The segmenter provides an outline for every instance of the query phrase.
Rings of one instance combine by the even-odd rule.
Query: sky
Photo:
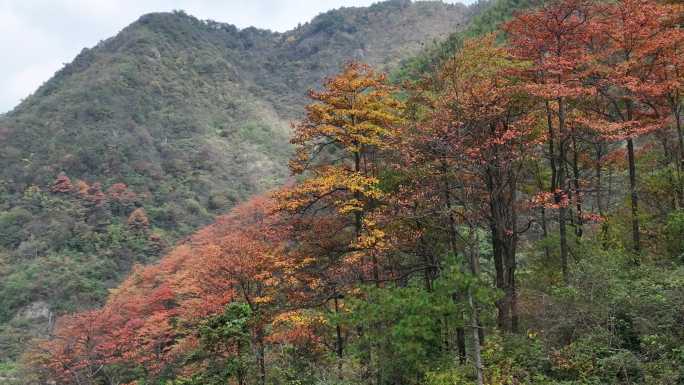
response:
[[[311,19],[321,12],[344,6],[367,6],[378,0],[0,0],[0,49],[3,54],[0,58],[0,114],[9,111],[23,99],[32,93],[66,63],[70,62],[85,47],[93,47],[100,41],[112,36],[145,13],[178,10],[182,10],[201,19],[209,19],[233,24],[241,28],[251,26],[283,32]]]

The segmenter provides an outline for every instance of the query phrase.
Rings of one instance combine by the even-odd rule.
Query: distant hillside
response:
[[[307,88],[314,87],[321,78],[338,70],[343,61],[354,58],[390,70],[404,58],[416,55],[428,44],[463,28],[478,7],[392,0],[364,8],[344,8],[325,13],[292,31],[280,34],[253,28],[240,30],[229,24],[199,20],[182,12],[145,15],[115,36],[83,52],[11,112],[0,118],[0,335],[0,362],[17,354],[28,333],[43,333],[56,314],[101,303],[109,288],[118,283],[134,264],[155,260],[165,248],[255,192],[271,188],[286,179],[289,124],[301,112]]]
[[[396,81],[415,79],[427,74],[433,73],[445,59],[453,55],[461,46],[464,39],[479,36],[496,31],[500,25],[511,18],[515,12],[542,4],[545,0],[492,0],[490,1],[481,1],[471,6],[471,18],[466,26],[451,33],[446,39],[437,41],[425,48],[420,54],[404,58],[392,74]]]

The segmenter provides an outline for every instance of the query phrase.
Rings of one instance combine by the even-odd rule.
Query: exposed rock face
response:
[[[49,334],[54,326],[55,316],[49,304],[44,301],[35,301],[17,311],[10,323],[13,324],[20,324],[31,323],[33,335],[42,336]]]
[[[31,321],[51,321],[54,315],[52,312],[48,303],[43,301],[36,301],[26,306],[19,310],[15,316],[15,319],[21,319]]]

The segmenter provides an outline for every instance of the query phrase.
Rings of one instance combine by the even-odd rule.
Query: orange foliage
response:
[[[146,231],[149,227],[149,220],[144,209],[142,208],[136,208],[129,216],[127,222],[128,226],[134,230],[141,231]]]
[[[322,263],[333,269],[344,269],[353,265],[361,280],[370,263],[372,279],[379,283],[380,272],[376,253],[382,246],[383,232],[378,229],[372,217],[372,211],[384,197],[379,185],[378,170],[383,153],[397,136],[403,120],[401,116],[404,106],[391,94],[394,90],[387,83],[384,75],[363,64],[352,62],[345,65],[341,73],[326,80],[322,91],[310,91],[309,96],[314,102],[306,107],[307,117],[296,125],[292,141],[297,147],[296,154],[289,164],[294,174],[304,174],[308,177],[296,186],[282,190],[277,195],[281,210],[303,216],[310,215],[321,218],[303,218],[300,225],[308,226],[307,221],[335,226],[336,232],[329,238],[338,244],[326,246],[332,252],[317,254]],[[315,249],[319,240],[313,240]]]
[[[65,194],[73,192],[73,186],[69,177],[63,172],[61,172],[53,183],[50,190],[54,193],[61,193]]]
[[[272,320],[279,305],[285,302],[290,292],[300,286],[293,274],[294,267],[285,256],[283,237],[287,230],[276,215],[270,215],[276,206],[270,199],[257,197],[233,210],[177,247],[157,264],[145,267],[136,267],[128,279],[112,292],[105,306],[101,309],[61,318],[51,339],[40,344],[41,353],[32,358],[38,365],[48,370],[54,378],[66,382],[93,375],[92,370],[100,365],[136,363],[155,373],[180,356],[197,347],[197,336],[191,330],[207,316],[221,313],[226,305],[233,301],[246,302],[259,317],[254,331],[263,333],[264,325]],[[138,208],[134,223],[138,223],[145,212]],[[286,338],[275,338],[271,341],[286,341]]]
[[[112,205],[112,203],[120,205],[123,207],[127,207],[130,206],[137,201],[138,197],[136,193],[130,190],[126,184],[122,183],[115,183],[107,189],[106,194],[108,200]]]

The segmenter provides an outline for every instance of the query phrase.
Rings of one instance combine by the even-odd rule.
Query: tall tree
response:
[[[340,263],[355,267],[359,280],[369,280],[380,286],[381,277],[380,264],[375,248],[381,243],[382,234],[368,214],[378,206],[383,196],[379,183],[379,161],[391,138],[396,136],[398,126],[402,122],[401,113],[403,106],[393,95],[393,89],[387,85],[385,74],[377,73],[368,66],[355,62],[347,63],[341,73],[326,80],[321,91],[310,90],[309,96],[313,101],[306,109],[306,118],[294,126],[293,144],[297,146],[296,154],[289,164],[294,175],[303,175],[305,179],[300,183],[277,194],[282,209],[294,214],[314,216],[321,213],[325,216],[333,214],[340,233],[347,234],[346,239],[334,238],[341,241],[333,258],[326,258],[325,264],[338,267]],[[340,363],[343,355],[341,330],[338,324],[336,350]],[[338,286],[329,297],[338,309],[342,294]],[[371,274],[369,278],[365,272],[369,262]]]
[[[600,121],[595,121],[593,125],[608,138],[614,140],[622,140],[626,141],[629,179],[632,231],[632,248],[637,254],[642,250],[639,219],[639,207],[638,180],[635,150],[635,140],[645,134],[661,129],[665,124],[654,96],[668,89],[676,93],[675,88],[665,87],[657,81],[669,77],[663,72],[664,66],[670,65],[661,59],[668,51],[668,46],[672,47],[672,28],[676,26],[672,7],[645,0],[622,0],[615,3],[595,7],[597,16],[592,22],[594,33],[593,52],[595,56],[594,63],[589,81],[596,92],[598,104],[605,104]],[[673,109],[673,113],[677,114],[677,109]]]
[[[457,172],[469,199],[479,203],[478,211],[465,213],[485,218],[490,227],[497,286],[506,293],[499,306],[499,324],[505,330],[518,331],[518,318],[516,304],[517,293],[515,276],[517,244],[520,231],[518,213],[519,201],[518,184],[523,176],[525,160],[537,143],[535,135],[535,116],[530,114],[531,106],[514,74],[524,67],[523,63],[510,58],[505,48],[496,46],[494,34],[480,39],[466,41],[462,50],[443,67],[441,75],[445,84],[444,93],[436,110],[433,122],[440,130],[450,131],[451,143],[455,150]],[[479,190],[483,194],[472,194]]]
[[[577,106],[577,100],[588,92],[583,83],[586,72],[586,65],[591,58],[586,48],[591,36],[590,30],[591,2],[586,0],[560,0],[547,3],[537,9],[517,15],[504,26],[511,46],[511,53],[520,59],[528,61],[532,64],[523,73],[528,83],[526,89],[542,103],[546,118],[546,153],[551,171],[550,180],[548,185],[558,209],[558,220],[560,240],[560,254],[562,275],[565,282],[569,282],[568,259],[568,239],[567,235],[569,179],[567,169],[569,146],[574,136],[571,119]]]

